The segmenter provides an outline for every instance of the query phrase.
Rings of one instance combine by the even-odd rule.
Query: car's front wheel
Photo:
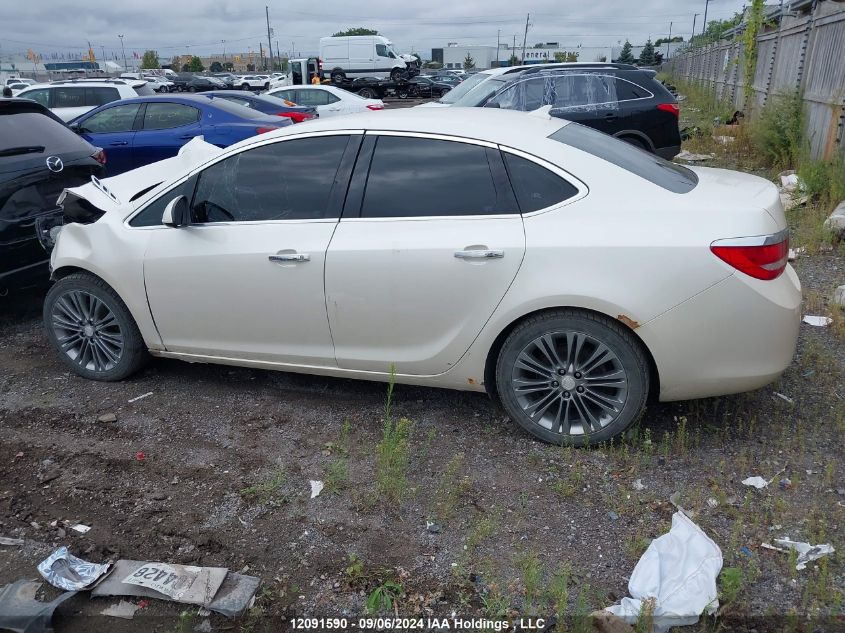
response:
[[[624,432],[643,412],[649,391],[649,364],[635,335],[621,324],[596,313],[565,309],[543,313],[525,320],[512,331],[501,348],[496,368],[497,395],[510,417],[531,434],[547,442],[579,446],[601,443]]]
[[[147,350],[134,319],[125,304],[113,289],[101,279],[86,273],[75,273],[61,279],[52,286],[45,299],[43,317],[47,335],[63,362],[76,374],[89,379],[108,381],[122,380],[140,369],[148,358]]]

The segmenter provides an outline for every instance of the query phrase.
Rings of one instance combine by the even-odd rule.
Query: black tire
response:
[[[332,83],[339,84],[343,82],[346,77],[344,72],[340,69],[334,69],[331,73],[331,79]]]
[[[398,98],[401,99],[407,99],[409,96],[409,92],[408,88],[398,88],[396,92]]]
[[[246,83],[244,83],[241,87],[241,89],[247,91],[251,89],[250,85]]]
[[[196,87],[192,86],[189,86],[188,88],[188,92],[192,93],[196,92]]]
[[[359,90],[357,94],[363,98],[375,98],[375,92],[370,88],[365,87]]]
[[[395,68],[391,70],[390,76],[391,80],[395,82],[400,80],[401,79],[403,75],[403,71],[399,68]]]
[[[529,433],[546,442],[579,446],[599,444],[623,433],[644,411],[649,391],[650,377],[649,365],[641,345],[635,335],[619,322],[595,313],[571,309],[559,309],[528,318],[510,333],[500,351],[495,370],[497,395],[509,416]],[[596,364],[592,354],[601,352],[600,363]],[[517,380],[521,383],[521,394],[515,392]],[[516,363],[520,356],[525,362]],[[610,352],[606,355],[599,346]]]
[[[87,273],[74,273],[57,281],[49,290],[45,299],[43,311],[43,320],[47,336],[63,363],[74,373],[88,379],[104,381],[120,381],[140,370],[149,359],[147,348],[132,316],[122,299],[107,283],[98,277]],[[66,319],[66,314],[57,303],[70,300],[73,293],[80,293],[95,298],[114,318],[115,325],[108,328],[114,338],[115,329],[122,338],[122,348],[112,366],[100,370],[92,369],[82,365],[78,360],[85,357],[79,354],[76,359],[72,358],[69,351],[63,350],[58,338],[59,334],[55,319]],[[81,319],[77,327],[82,327]],[[106,358],[101,354],[100,358]]]
[[[269,90],[270,85],[268,81],[267,83],[264,84],[264,91]]]

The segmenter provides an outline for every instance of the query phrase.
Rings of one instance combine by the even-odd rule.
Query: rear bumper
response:
[[[676,155],[680,153],[681,149],[681,145],[672,145],[674,146],[669,146],[655,149],[655,154],[666,160],[672,160]]]
[[[659,373],[661,402],[723,395],[753,390],[764,386],[777,379],[790,364],[794,356],[801,320],[801,292],[800,283],[792,267],[788,266],[784,274],[774,281],[760,281],[740,273],[736,273],[644,325],[636,330],[653,355]]]

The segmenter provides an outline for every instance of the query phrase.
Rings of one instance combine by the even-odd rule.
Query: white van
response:
[[[362,77],[366,76],[389,77],[395,81],[407,74],[410,69],[404,60],[393,49],[392,43],[385,37],[376,35],[372,36],[353,36],[325,37],[320,39],[320,57],[323,69],[329,74],[333,82],[338,83],[349,77]]]

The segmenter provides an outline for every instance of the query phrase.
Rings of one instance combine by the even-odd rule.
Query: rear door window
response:
[[[674,193],[686,193],[694,189],[698,182],[698,177],[692,170],[665,160],[655,155],[635,147],[630,144],[588,127],[570,122],[549,136],[549,138],[593,155],[630,172],[654,184]]]
[[[85,87],[85,105],[94,107],[106,104],[120,99],[119,91],[113,87]]]
[[[516,213],[515,204],[501,185],[497,187],[494,171],[498,152],[479,145],[436,139],[384,135],[378,137],[371,163],[361,210],[361,217],[375,218],[386,217],[465,216]]]
[[[53,103],[52,107],[57,108],[67,108],[84,107],[86,104],[84,87],[62,87],[53,87]]]
[[[46,107],[50,107],[50,90],[46,88],[38,89],[30,90],[20,94],[19,97],[33,100]]]
[[[182,126],[194,123],[199,120],[200,111],[194,107],[175,103],[148,103],[146,109],[144,116],[143,129],[148,130],[153,130],[168,129]]]

